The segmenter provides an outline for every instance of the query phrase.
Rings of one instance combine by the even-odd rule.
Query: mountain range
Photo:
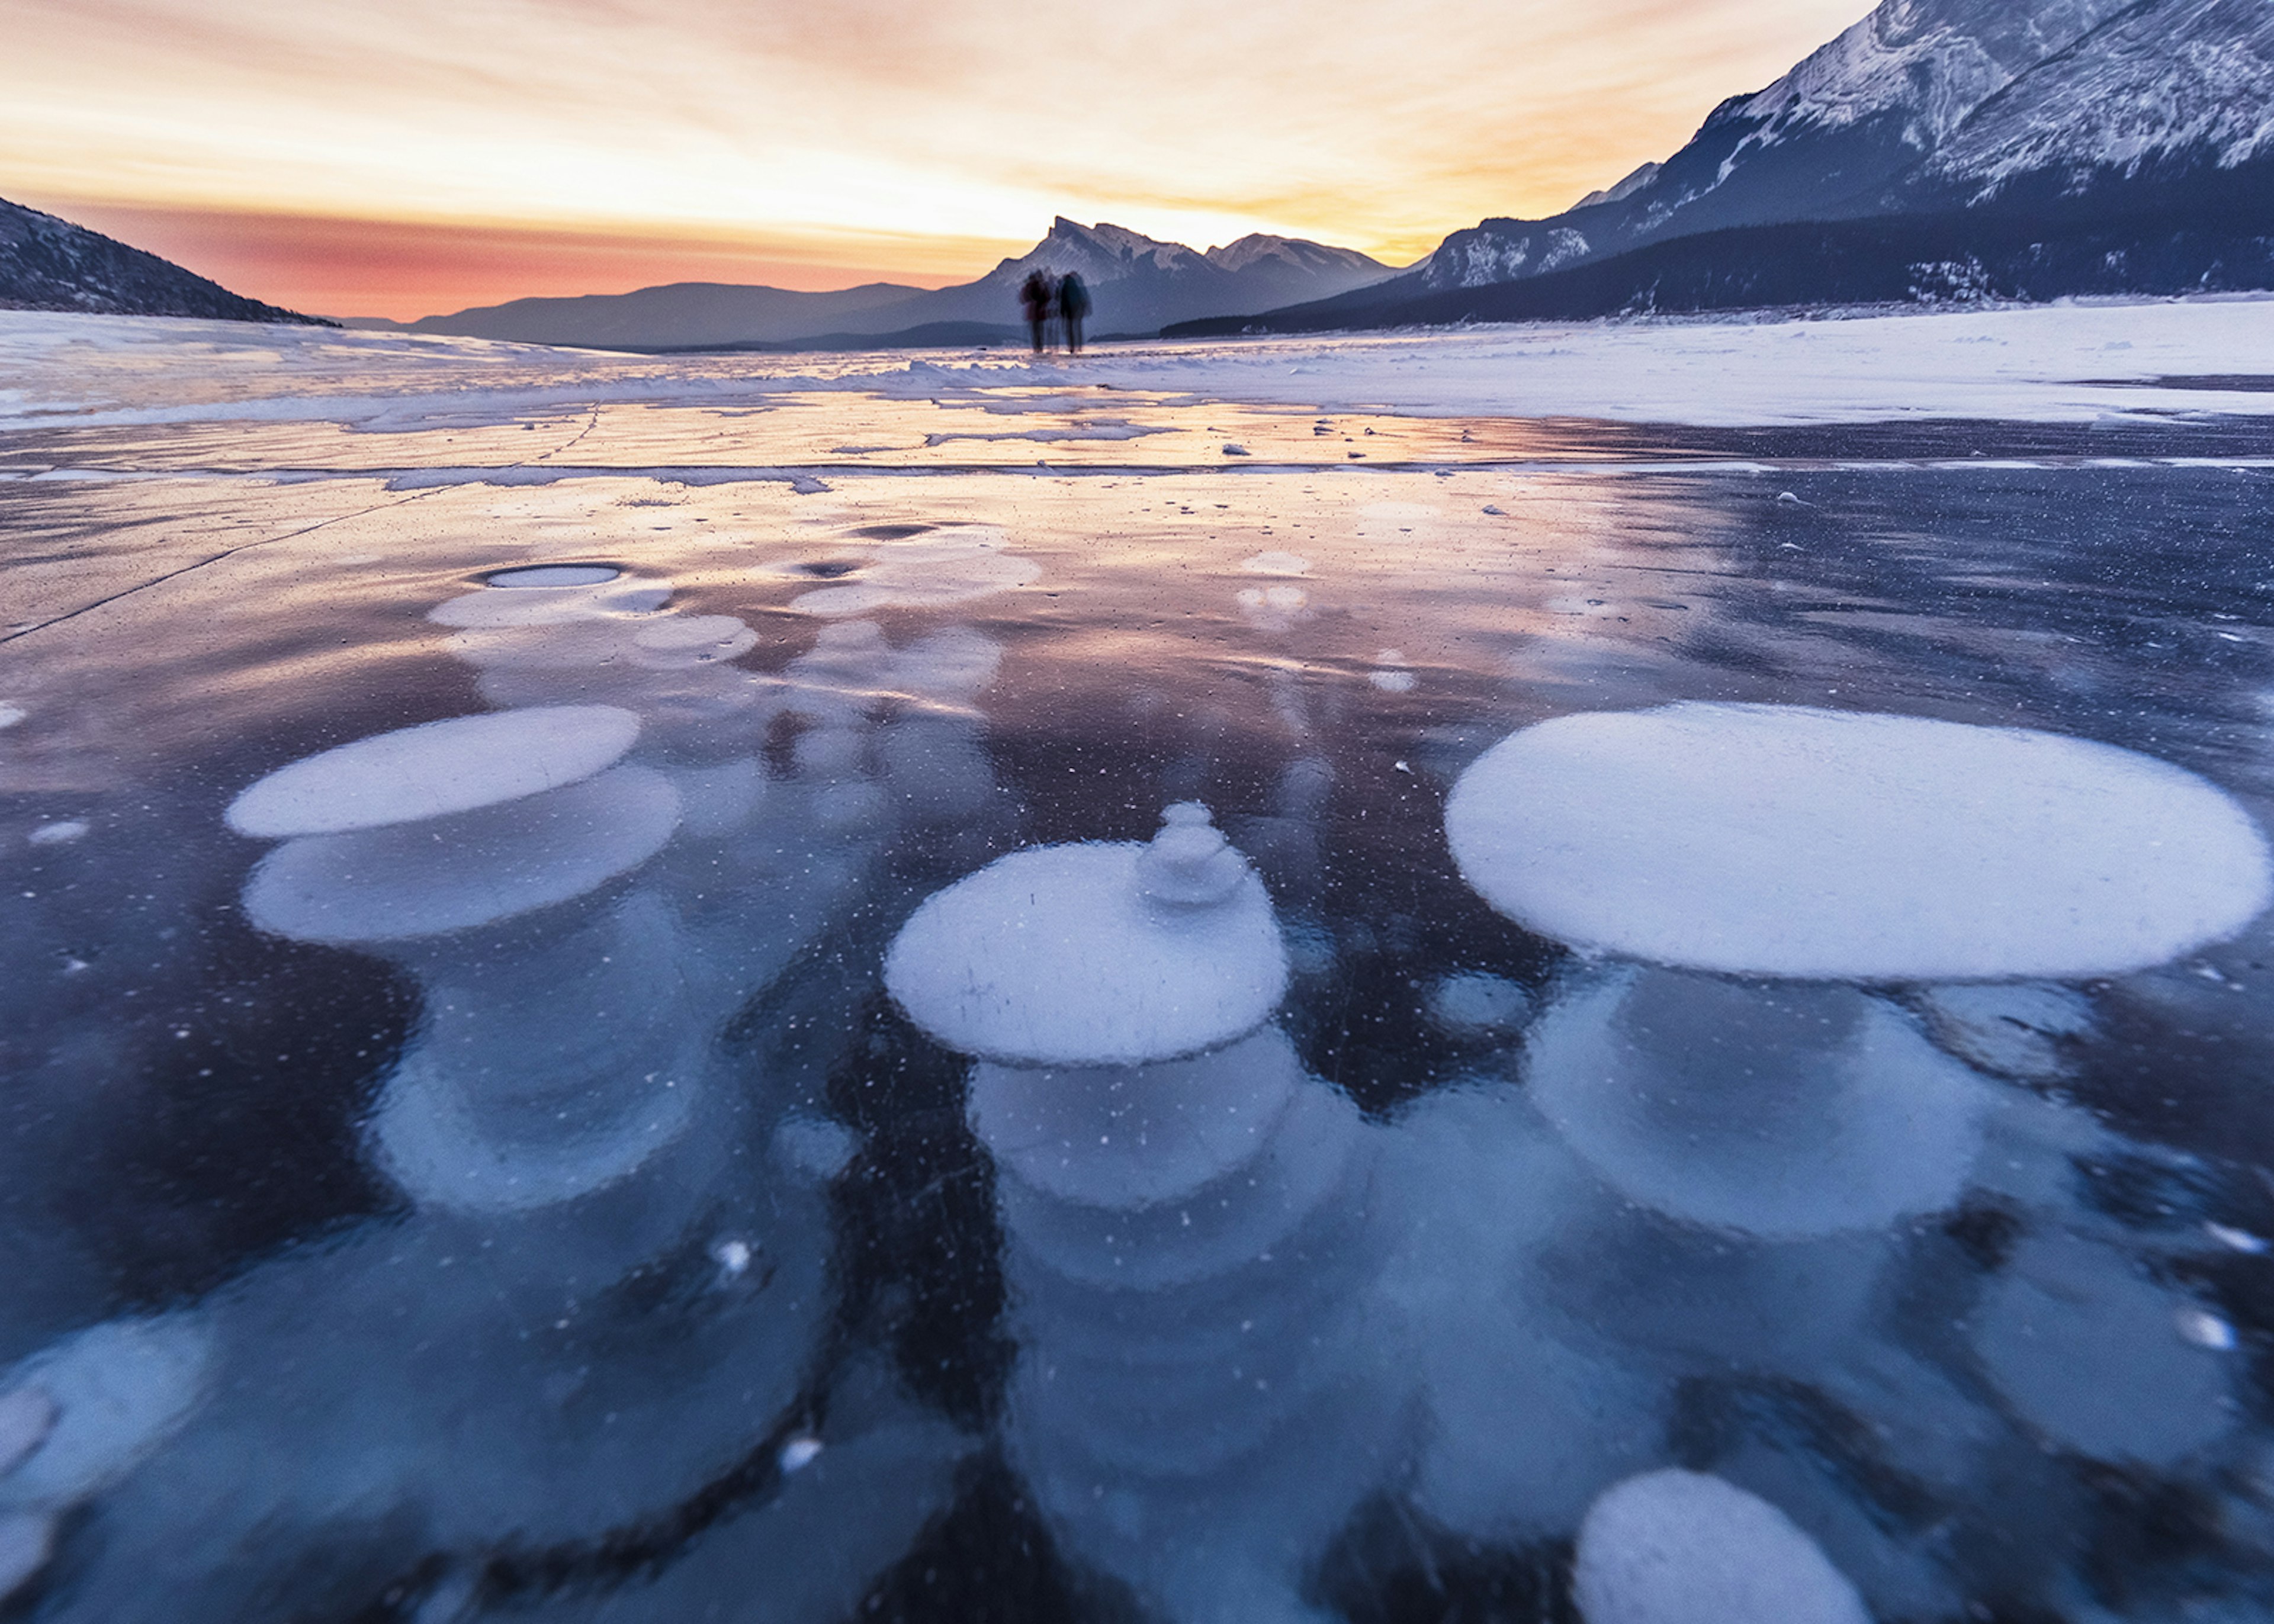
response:
[[[1490,219],[1451,236],[1412,270],[1364,290],[1253,317],[1186,324],[1177,331],[1201,334],[1887,299],[2043,298],[2083,293],[2157,293],[2274,286],[2274,6],[2266,0],[1887,0],[1764,91],[1724,102],[1683,149],[1547,220]]]
[[[47,214],[0,199],[0,308],[106,314],[138,314],[329,325],[312,318],[241,297],[171,262]]]
[[[650,351],[729,348],[789,349],[1014,342],[1023,339],[1018,289],[1031,270],[1081,273],[1096,302],[1089,326],[1098,335],[1149,335],[1171,322],[1333,297],[1394,275],[1393,268],[1356,251],[1281,237],[1255,235],[1201,252],[1104,222],[1087,227],[1060,216],[1035,248],[999,264],[975,282],[933,290],[882,282],[832,292],[799,292],[766,287],[712,283],[674,283],[621,295],[522,299],[407,323],[350,320],[350,325],[561,345]]]

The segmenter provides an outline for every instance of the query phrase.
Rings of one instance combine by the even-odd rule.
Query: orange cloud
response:
[[[1368,0],[1078,0],[1048,8],[1007,0],[386,0],[311,7],[302,0],[7,0],[11,87],[0,104],[0,195],[76,201],[82,213],[138,209],[210,257],[198,266],[266,298],[368,310],[455,306],[538,286],[501,282],[484,268],[525,262],[533,278],[554,240],[561,275],[707,276],[724,265],[826,267],[856,281],[887,269],[969,275],[1064,212],[1205,244],[1261,229],[1320,237],[1403,260],[1487,214],[1544,214],[1679,145],[1713,102],[1768,81],[1866,8],[1864,0],[1410,0],[1394,8]],[[377,247],[385,222],[403,222],[395,247]]]
[[[802,244],[659,233],[625,235],[505,226],[334,218],[269,213],[24,198],[24,201],[175,261],[233,289],[303,312],[406,320],[524,297],[607,293],[678,281],[714,281],[820,290],[883,280],[932,288],[969,278],[968,267],[1024,250],[1026,244],[970,244],[937,239],[811,244],[817,252],[851,250],[862,257],[832,259],[796,252]]]

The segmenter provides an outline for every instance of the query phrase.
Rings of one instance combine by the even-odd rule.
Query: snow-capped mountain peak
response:
[[[1811,55],[1768,88],[1725,109],[1729,115],[1759,125],[1747,144],[1766,145],[1802,126],[1839,128],[1885,113],[1901,116],[1903,140],[1921,151],[1935,147],[1977,107],[2036,65],[2139,3],[2134,0],[1885,0],[1870,15]]]
[[[1157,240],[1129,229],[1105,222],[1087,226],[1059,215],[1041,242],[1027,253],[1002,262],[987,280],[1022,280],[1028,272],[1038,268],[1057,275],[1076,271],[1091,283],[1111,282],[1148,271],[1175,273],[1206,265],[1201,256],[1186,245]]]
[[[2069,192],[2097,176],[2134,176],[2152,166],[2193,162],[2227,170],[2274,152],[2274,6],[2266,0],[2150,0],[1987,101],[1925,165],[1926,179],[1963,187],[1967,202],[1985,202],[2023,177],[2038,176]]]
[[[1363,275],[1387,274],[1387,267],[1358,251],[1276,235],[1255,233],[1205,251],[1201,257],[1222,271],[1237,274],[1261,265],[1280,265],[1306,273],[1332,268]]]

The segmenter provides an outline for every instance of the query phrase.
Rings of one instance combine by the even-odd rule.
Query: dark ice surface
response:
[[[1965,422],[1758,431],[1292,412],[1075,387],[945,402],[838,393],[729,410],[632,405],[519,421],[118,423],[0,435],[0,1564],[9,1617],[98,1620],[1460,1620],[1573,1619],[1572,1542],[1595,1494],[1655,1467],[1711,1472],[1779,1507],[1883,1620],[2239,1620],[2274,1615],[2274,924],[2118,979],[1977,989],[1685,981],[1635,1003],[1636,1042],[1690,1053],[1700,1158],[1743,1124],[1744,1033],[1890,1019],[1978,1090],[1981,1150],[1952,1200],[1882,1227],[1771,1237],[1653,1209],[1598,1176],[1530,1094],[1531,1034],[1624,974],[1499,917],[1461,880],[1443,835],[1447,790],[1487,745],[1549,717],[1712,699],[1878,711],[2085,736],[2187,768],[2274,823],[2274,431],[2236,420],[2104,428]],[[1276,1019],[1301,1079],[1261,1156],[1179,1207],[1052,1207],[1000,1168],[967,1109],[972,1063],[928,1040],[883,991],[883,955],[924,897],[1025,846],[1146,839],[1181,801],[1201,801],[1267,883],[1293,970]],[[545,703],[620,705],[643,720],[621,773],[660,775],[688,809],[662,849],[579,896],[437,937],[322,941],[260,928],[247,884],[277,846],[224,824],[233,798],[283,765],[390,729]],[[568,628],[454,628],[428,613],[553,562],[611,566],[627,598]],[[503,811],[448,837],[493,858],[501,898],[608,831]],[[435,881],[410,846],[365,838],[328,856],[388,906]],[[455,1053],[468,1145],[402,1115]],[[519,1194],[482,1184],[559,1122]]]

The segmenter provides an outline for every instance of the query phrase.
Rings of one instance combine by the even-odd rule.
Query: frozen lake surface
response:
[[[225,324],[0,314],[0,1592],[10,1617],[95,1620],[1577,1620],[1593,1624],[2240,1624],[2274,1609],[2274,302],[2238,299],[1812,321],[1655,322],[1103,350],[1073,364],[1009,354],[635,357]]]

